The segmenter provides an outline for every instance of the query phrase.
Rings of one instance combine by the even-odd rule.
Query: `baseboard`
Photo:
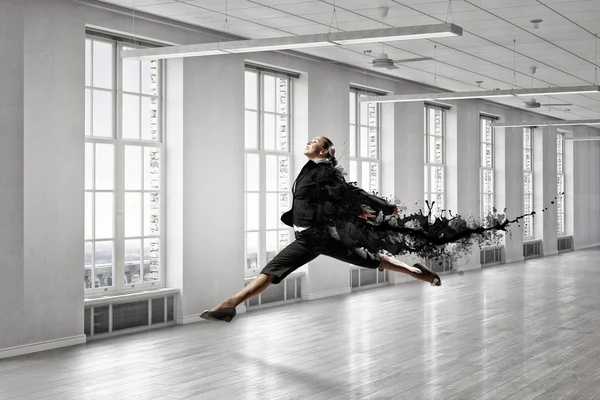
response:
[[[596,243],[598,244],[592,244],[579,247],[575,247],[574,245],[574,250],[581,250],[596,247],[600,246],[600,243]]]
[[[199,317],[200,314],[193,314],[191,315],[181,317],[177,316],[177,324],[182,325],[193,323],[207,321]],[[245,304],[241,304],[236,307],[236,314],[242,314],[246,313],[247,310]]]
[[[482,265],[480,263],[476,263],[478,264],[466,265],[458,267],[458,271],[467,271],[478,270],[482,269]]]
[[[552,251],[547,252],[545,251],[543,255],[544,256],[550,256],[557,255],[559,254],[558,250],[554,250]]]
[[[44,351],[86,343],[86,334],[41,342],[1,349],[0,350],[0,359],[34,353]]]
[[[312,293],[308,293],[303,295],[303,300],[314,300],[329,297],[351,293],[351,289],[349,286],[345,288],[329,290],[320,292]]]

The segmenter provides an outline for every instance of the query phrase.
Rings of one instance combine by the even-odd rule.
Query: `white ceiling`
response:
[[[382,73],[432,85],[453,91],[477,91],[476,81],[483,80],[482,89],[511,89],[516,78],[516,87],[527,88],[532,86],[530,67],[537,66],[533,82],[533,87],[596,85],[595,69],[600,62],[595,60],[595,43],[600,53],[600,40],[596,43],[595,35],[600,31],[600,0],[455,0],[451,2],[452,13],[448,15],[448,0],[165,0],[102,0],[106,2],[188,23],[249,38],[263,38],[344,31],[382,28],[382,20],[377,11],[378,6],[389,6],[389,12],[383,23],[386,27],[393,27],[452,22],[463,28],[463,36],[425,40],[398,41],[385,43],[385,51],[391,59],[412,58],[422,56],[435,57],[437,61],[427,61],[402,65],[397,70],[375,69],[367,62],[382,51],[382,44],[347,45],[329,48],[302,49],[301,52],[377,71]],[[573,103],[568,112],[562,107],[553,108],[543,107],[532,111],[567,119],[600,118],[600,94],[544,96],[535,99],[542,103]],[[517,99],[508,98],[494,101],[522,108],[524,104]],[[535,18],[544,20],[537,30],[530,21]],[[373,50],[368,56],[363,50]],[[516,66],[516,75],[513,69],[513,61]]]

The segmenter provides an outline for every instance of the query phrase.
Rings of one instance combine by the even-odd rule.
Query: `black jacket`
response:
[[[340,169],[334,167],[330,161],[316,163],[311,160],[302,168],[292,187],[292,194],[293,198],[292,209],[282,215],[281,221],[288,226],[311,227],[323,226],[329,222],[326,213],[322,212],[323,204],[329,201],[342,202],[351,198],[358,199],[360,203],[369,207],[376,211],[381,211],[385,214],[392,214],[396,206],[388,203],[384,200],[346,182]],[[344,194],[337,197],[332,191]]]

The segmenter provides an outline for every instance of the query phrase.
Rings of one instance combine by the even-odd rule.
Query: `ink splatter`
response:
[[[512,223],[520,226],[519,221],[530,215],[535,217],[535,212],[522,215],[511,220],[507,218],[505,213],[500,214],[495,210],[483,220],[473,217],[454,216],[449,209],[442,215],[432,215],[433,203],[426,202],[427,212],[420,211],[408,215],[390,216],[380,212],[376,218],[367,220],[358,218],[364,208],[366,192],[357,188],[355,183],[347,183],[337,168],[314,168],[309,174],[315,186],[309,202],[316,210],[315,220],[335,230],[340,240],[352,251],[362,254],[366,252],[376,258],[383,254],[399,255],[412,254],[426,260],[439,260],[442,256],[454,259],[471,254],[473,245],[497,241],[503,232],[510,232],[506,230]]]

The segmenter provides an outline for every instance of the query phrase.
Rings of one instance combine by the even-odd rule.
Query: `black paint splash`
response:
[[[423,259],[438,260],[442,257],[450,257],[454,259],[471,253],[474,243],[496,242],[502,235],[510,225],[517,224],[528,216],[535,216],[535,211],[511,219],[506,218],[506,210],[501,214],[495,209],[484,219],[454,215],[449,209],[439,216],[432,214],[434,203],[426,202],[428,210],[406,215],[394,216],[379,214],[376,218],[367,220],[358,218],[364,208],[364,191],[357,191],[355,182],[347,183],[337,168],[317,168],[311,176],[316,188],[310,202],[317,209],[318,221],[326,221],[332,231],[349,249],[365,256],[369,252],[374,258],[382,254],[401,255],[411,253]]]

